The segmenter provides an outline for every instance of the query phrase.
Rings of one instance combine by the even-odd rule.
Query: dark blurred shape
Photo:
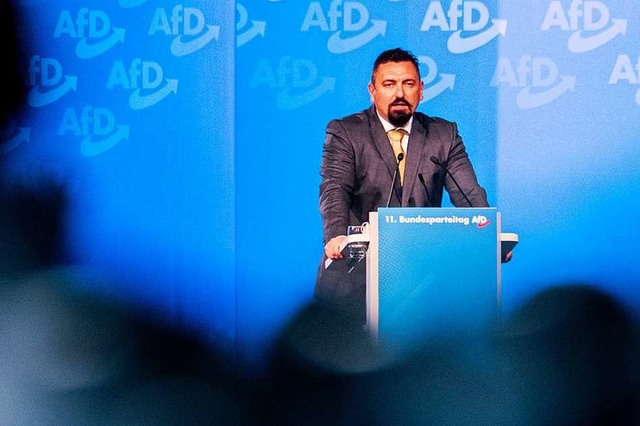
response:
[[[356,314],[333,306],[316,303],[306,307],[284,328],[274,352],[271,381],[264,394],[263,411],[273,425],[471,425],[640,425],[640,379],[637,324],[617,300],[592,286],[578,284],[550,288],[533,297],[497,328],[464,335],[451,332],[423,342],[416,351],[401,359],[382,349],[362,326]]]
[[[23,108],[27,92],[27,88],[21,72],[21,67],[24,63],[25,41],[20,34],[21,18],[15,2],[8,0],[0,0],[0,40],[2,40],[2,53],[3,63],[0,67],[0,136],[2,136],[13,116]],[[0,137],[0,143],[5,139]]]
[[[37,188],[15,187],[4,190],[0,185],[0,199],[2,206],[0,213],[0,272],[4,267],[5,271],[21,271],[45,268],[65,263],[67,259],[65,252],[64,242],[67,207],[67,197],[65,189],[60,186],[46,183]]]
[[[363,373],[376,370],[388,361],[382,348],[378,345],[362,323],[358,313],[320,302],[314,302],[307,305],[290,320],[280,337],[277,356],[292,357],[284,363],[287,368],[300,368],[330,373]],[[279,357],[275,360],[281,361]]]
[[[250,387],[244,382],[228,359],[197,335],[162,322],[159,317],[138,307],[134,308],[83,289],[90,280],[76,269],[52,268],[46,271],[15,275],[8,279],[0,278],[0,335],[4,336],[0,350],[0,380],[3,396],[0,400],[0,417],[5,425],[101,425],[146,424],[159,425],[202,424],[237,425],[247,424],[246,406]]]
[[[21,16],[17,3],[9,0],[0,0],[0,35],[3,63],[0,67],[0,245],[0,274],[52,264],[59,252],[55,249],[59,241],[61,221],[65,202],[62,191],[52,191],[48,188],[33,188],[29,190],[12,187],[4,181],[3,164],[4,144],[17,130],[16,117],[21,113],[26,104],[27,88],[21,72],[24,61],[25,51],[24,38],[21,34]]]
[[[491,353],[487,352],[486,343],[487,336],[468,336],[470,340],[459,338],[450,339],[445,336],[436,341],[424,342],[421,348],[410,357],[396,363],[372,376],[358,392],[365,401],[369,410],[376,413],[369,424],[382,426],[387,425],[411,426],[416,425],[466,425],[470,426],[485,425],[518,425],[516,413],[503,409],[511,396],[502,392],[503,388],[496,374],[496,366]]]
[[[274,425],[395,425],[459,425],[510,424],[511,414],[503,412],[501,405],[505,399],[495,375],[495,365],[488,346],[490,334],[469,336],[451,335],[423,342],[416,351],[399,359],[392,350],[386,349],[362,326],[359,314],[329,304],[315,303],[307,306],[297,314],[283,330],[275,350],[272,367],[272,385],[269,389],[273,409],[269,417]]]
[[[249,414],[247,409],[250,387],[229,358],[195,333],[183,328],[164,323],[156,316],[143,317],[138,310],[128,323],[128,329],[135,343],[132,357],[129,364],[129,375],[111,388],[117,391],[109,402],[111,411],[108,424],[197,425],[244,425],[249,423]]]
[[[371,413],[361,412],[358,397],[351,390],[358,380],[379,369],[388,361],[364,328],[358,315],[330,304],[315,302],[304,307],[285,326],[274,347],[265,390],[264,415],[270,425],[318,425],[367,424],[361,421]]]
[[[503,367],[501,379],[508,385],[506,390],[517,395],[518,405],[510,408],[522,413],[520,424],[589,425],[640,425],[640,397],[638,331],[632,317],[617,300],[593,286],[580,283],[550,288],[541,292],[526,303],[506,321],[498,340],[499,358]]]

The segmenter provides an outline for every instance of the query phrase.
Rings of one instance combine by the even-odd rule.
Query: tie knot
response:
[[[407,132],[403,129],[393,129],[388,131],[388,135],[391,140],[395,142],[401,141],[404,136]]]

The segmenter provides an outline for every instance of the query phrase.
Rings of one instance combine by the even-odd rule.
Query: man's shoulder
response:
[[[438,125],[451,126],[455,124],[455,123],[449,120],[445,119],[441,117],[434,116],[430,116],[420,112],[414,112],[414,120],[418,122],[426,128],[430,125]]]
[[[341,117],[333,119],[328,123],[327,128],[329,129],[337,127],[350,128],[358,127],[364,125],[368,126],[370,122],[370,113],[368,108],[359,112],[354,113]]]
[[[344,116],[337,118],[333,119],[332,122],[351,123],[358,123],[367,122],[369,119],[370,109],[366,109],[361,111]]]

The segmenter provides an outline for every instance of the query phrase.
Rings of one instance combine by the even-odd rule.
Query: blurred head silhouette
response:
[[[25,185],[10,181],[4,173],[5,163],[10,151],[9,142],[19,131],[18,122],[26,111],[27,87],[23,74],[28,42],[23,26],[21,11],[17,3],[10,0],[0,0],[0,25],[1,55],[4,64],[0,67],[0,202],[2,206],[0,213],[0,270],[20,270],[45,267],[61,262],[63,257],[60,245],[66,204],[66,195],[64,189],[45,179],[40,179],[33,184]]]
[[[506,380],[519,397],[522,409],[528,424],[627,424],[628,419],[639,414],[631,401],[638,398],[637,342],[636,327],[631,316],[615,298],[593,286],[584,284],[570,284],[546,289],[533,297],[505,322],[500,345],[507,375]]]
[[[2,50],[3,64],[0,68],[0,130],[5,131],[13,116],[19,112],[24,105],[26,97],[26,86],[20,71],[24,56],[24,41],[20,35],[19,31],[20,25],[20,17],[16,6],[13,1],[7,0],[0,0],[0,40],[2,40]]]

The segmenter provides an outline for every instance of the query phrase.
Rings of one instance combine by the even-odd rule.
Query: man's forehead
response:
[[[407,61],[405,62],[389,62],[382,64],[380,64],[374,75],[384,80],[396,80],[417,79],[418,75],[413,63]]]

